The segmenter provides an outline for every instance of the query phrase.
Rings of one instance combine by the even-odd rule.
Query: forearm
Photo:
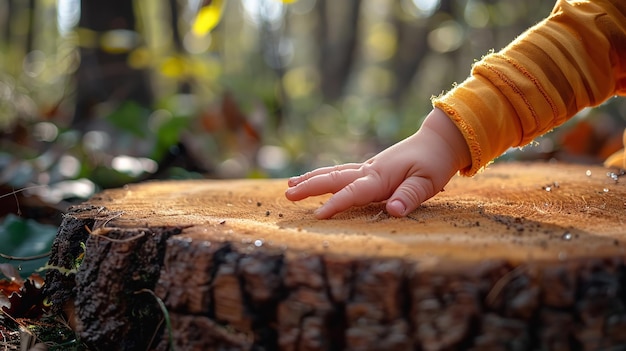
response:
[[[443,97],[434,100],[434,106],[442,109],[457,125],[462,132],[470,149],[472,160],[471,166],[463,170],[464,174],[471,175],[512,146],[522,146],[570,118],[582,108],[598,104],[615,94],[624,93],[626,58],[626,3],[621,0],[598,0],[573,2],[559,1],[550,17],[529,30],[500,52],[487,56],[474,66],[471,77]]]

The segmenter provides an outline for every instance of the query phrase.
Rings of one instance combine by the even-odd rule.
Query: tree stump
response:
[[[146,182],[103,192],[67,212],[55,243],[50,264],[66,269],[49,270],[46,285],[55,309],[70,308],[80,336],[94,349],[110,349],[201,350],[571,350],[623,349],[626,345],[626,273],[624,250],[626,235],[626,181],[602,167],[561,164],[505,163],[494,165],[473,178],[455,177],[445,190],[403,219],[387,216],[381,203],[349,210],[329,220],[315,220],[311,214],[327,196],[292,203],[285,199],[286,180],[211,180]]]

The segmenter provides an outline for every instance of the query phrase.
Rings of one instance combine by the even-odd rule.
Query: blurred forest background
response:
[[[108,0],[0,0],[0,197],[0,218],[12,213],[55,223],[70,203],[87,198],[99,190],[150,179],[198,178],[285,177],[323,165],[362,160],[413,133],[430,109],[430,99],[466,78],[473,62],[492,49],[498,50],[520,33],[549,14],[555,3],[544,0],[286,0],[172,0],[150,1]],[[501,159],[559,159],[576,162],[598,162],[618,148],[622,129],[625,125],[626,105],[617,98],[599,108],[584,111],[571,122],[522,151],[513,150]]]

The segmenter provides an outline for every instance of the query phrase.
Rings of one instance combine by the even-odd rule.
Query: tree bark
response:
[[[68,210],[53,249],[51,264],[71,269],[86,248],[76,273],[63,274],[58,270],[48,271],[46,288],[56,309],[73,306],[80,336],[95,349],[169,349],[169,332],[153,294],[164,302],[171,324],[172,342],[177,350],[544,350],[582,350],[615,349],[626,346],[626,293],[626,267],[624,253],[626,227],[623,222],[626,194],[625,180],[601,167],[558,164],[509,164],[493,165],[474,178],[457,177],[440,193],[406,218],[392,218],[385,213],[383,204],[374,204],[347,211],[329,220],[313,220],[312,212],[326,196],[292,203],[283,198],[286,180],[219,180],[150,182],[102,192],[85,203]]]
[[[99,0],[81,1],[81,16],[79,22],[79,27],[93,34],[80,48],[81,61],[76,73],[76,104],[72,124],[80,129],[87,129],[89,119],[97,118],[94,109],[98,104],[106,101],[116,105],[124,101],[131,100],[145,107],[150,107],[153,99],[152,91],[146,70],[133,68],[128,65],[128,57],[131,51],[141,43],[136,27],[136,22],[133,1],[123,0],[105,1]],[[100,40],[113,30],[123,30],[127,31],[125,39],[133,42],[134,47],[119,52],[108,50],[102,47]],[[130,32],[137,36],[132,39]]]

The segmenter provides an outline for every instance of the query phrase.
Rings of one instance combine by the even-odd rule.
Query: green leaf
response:
[[[147,128],[150,111],[147,109],[132,101],[126,101],[120,105],[118,109],[112,112],[107,118],[107,120],[120,129],[131,133],[141,138],[145,138],[149,134]]]
[[[97,166],[91,170],[90,179],[95,183],[102,188],[113,188],[122,186],[129,183],[137,180],[137,178],[125,173],[123,173],[109,167]]]
[[[190,118],[186,117],[173,116],[162,124],[157,131],[157,144],[151,156],[151,159],[160,160],[170,147],[178,144],[182,131],[188,128],[190,123]]]
[[[40,255],[49,252],[57,232],[57,226],[42,224],[30,219],[25,219],[9,213],[0,225],[0,242],[2,243],[0,251],[3,255],[15,257],[28,257]],[[23,278],[27,278],[39,268],[44,266],[48,260],[48,257],[25,261],[8,259],[4,257],[0,257],[0,263],[11,263],[18,267]]]

